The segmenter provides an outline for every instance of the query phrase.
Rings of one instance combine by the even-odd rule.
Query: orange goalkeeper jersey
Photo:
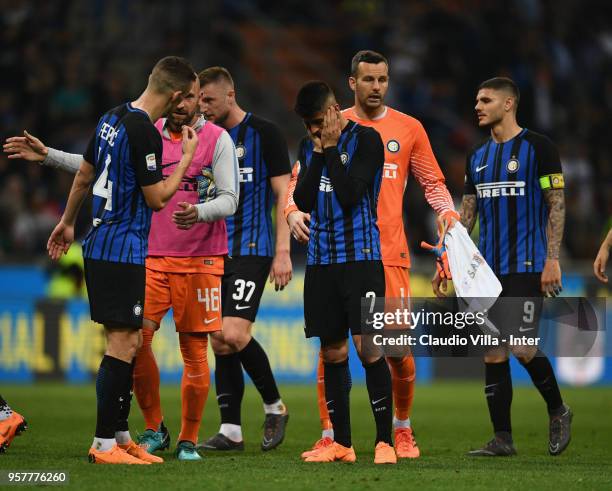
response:
[[[357,116],[353,107],[343,110],[343,116],[364,126],[374,127],[379,133],[385,146],[385,159],[382,184],[377,209],[377,221],[380,232],[383,263],[388,266],[410,267],[410,260],[407,241],[403,223],[403,196],[410,171],[423,189],[427,201],[437,214],[441,214],[448,210],[454,210],[454,204],[445,184],[445,180],[434,155],[427,135],[421,123],[416,119],[387,106],[383,114],[375,120],[362,119]],[[298,166],[294,166],[288,192],[285,216],[297,209],[293,200],[293,193],[297,180]]]

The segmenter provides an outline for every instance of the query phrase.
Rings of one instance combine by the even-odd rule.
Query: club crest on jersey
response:
[[[236,153],[237,157],[239,160],[244,158],[246,154],[246,150],[245,146],[241,145],[237,145],[236,148]]]
[[[344,152],[342,153],[341,153],[340,157],[342,165],[347,165],[349,158],[349,157],[348,153]]]
[[[517,172],[520,166],[520,165],[519,161],[515,158],[511,158],[506,164],[507,170],[509,173],[513,173]]]
[[[396,140],[389,140],[387,143],[387,148],[389,152],[395,153],[399,151],[400,147],[400,145],[398,141]]]

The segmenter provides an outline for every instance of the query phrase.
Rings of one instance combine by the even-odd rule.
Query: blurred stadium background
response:
[[[333,85],[343,105],[353,104],[347,81],[351,56],[361,48],[380,50],[390,59],[391,87],[386,103],[422,120],[457,204],[461,197],[466,153],[475,142],[487,136],[476,128],[473,108],[476,85],[483,80],[499,74],[515,78],[522,92],[518,123],[550,136],[559,145],[566,178],[567,219],[562,261],[566,294],[573,296],[608,296],[610,292],[592,277],[592,262],[600,242],[612,223],[612,2],[604,1],[474,0],[405,2],[358,0],[327,2],[225,0],[221,1],[171,2],[135,0],[48,1],[2,0],[0,14],[2,49],[0,56],[0,136],[2,140],[27,129],[51,147],[82,153],[99,116],[109,108],[137,96],[155,60],[170,53],[188,57],[198,69],[213,65],[225,65],[236,79],[238,100],[243,107],[285,127],[292,155],[303,130],[292,109],[295,92],[303,81],[321,77]],[[82,280],[82,261],[76,248],[56,266],[47,259],[45,248],[48,235],[60,217],[73,179],[70,175],[19,161],[10,161],[0,153],[0,382],[29,383],[48,379],[90,382],[103,350],[102,332],[91,329]],[[293,264],[298,271],[288,290],[279,294],[267,289],[256,325],[256,335],[266,347],[281,382],[313,382],[317,347],[302,337],[302,276],[304,249],[294,244]],[[413,258],[412,286],[414,296],[430,296],[431,259],[422,256],[418,246],[421,240],[433,241],[434,217],[416,183],[410,182],[405,198],[406,220]],[[480,362],[418,359],[419,382],[426,383],[436,379],[480,376]],[[164,382],[179,382],[182,365],[171,320],[167,318],[155,347]],[[583,364],[578,378],[575,369],[560,372],[562,382],[577,384],[612,383],[612,367],[609,359]],[[82,237],[89,224],[89,209],[83,209],[77,231]],[[524,370],[514,370],[515,380],[526,380]]]

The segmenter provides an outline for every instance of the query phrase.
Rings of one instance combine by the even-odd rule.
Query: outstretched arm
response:
[[[42,165],[61,169],[74,174],[79,170],[82,159],[82,155],[69,153],[45,146],[43,142],[39,139],[25,131],[23,136],[8,137],[2,149],[8,154],[8,159],[21,159],[33,162],[37,162]]]

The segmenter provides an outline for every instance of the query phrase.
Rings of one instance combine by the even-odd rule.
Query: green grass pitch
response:
[[[544,403],[534,388],[523,387],[514,389],[513,420],[515,442],[519,455],[513,458],[475,459],[463,456],[466,451],[484,443],[491,435],[482,384],[474,383],[435,383],[429,386],[418,386],[412,418],[423,457],[415,461],[402,461],[396,466],[374,466],[373,461],[373,421],[364,387],[355,386],[351,394],[353,439],[358,459],[356,464],[305,464],[298,455],[319,437],[319,428],[314,386],[282,386],[281,391],[291,413],[286,440],[279,449],[266,453],[259,450],[263,412],[258,394],[248,385],[243,408],[243,427],[246,445],[245,452],[206,454],[203,461],[195,463],[178,462],[170,451],[164,453],[166,464],[154,466],[104,466],[88,464],[86,455],[94,430],[95,394],[93,385],[75,386],[48,384],[2,387],[2,393],[15,408],[27,417],[29,430],[15,440],[5,455],[0,455],[0,470],[64,470],[70,473],[70,488],[103,490],[140,489],[146,490],[185,489],[197,490],[288,489],[489,489],[612,489],[612,390],[608,388],[563,388],[564,397],[574,410],[573,440],[567,451],[557,458],[547,455],[547,417]],[[162,403],[174,446],[180,423],[180,387],[163,386]],[[210,436],[218,428],[218,414],[212,389],[200,433],[201,439]],[[132,435],[142,429],[143,421],[138,408],[134,403],[131,420]]]

